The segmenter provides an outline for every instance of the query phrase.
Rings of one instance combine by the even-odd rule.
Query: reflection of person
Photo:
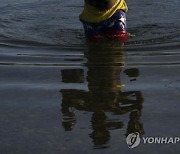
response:
[[[80,14],[80,19],[82,22],[84,27],[85,33],[86,36],[91,40],[101,40],[105,38],[106,37],[112,39],[125,40],[128,38],[128,34],[126,30],[126,13],[128,9],[125,0],[85,0],[84,9],[81,15]]]
[[[110,120],[106,114],[108,112],[118,115],[125,114],[131,112],[134,116],[130,116],[129,124],[128,125],[128,129],[134,129],[134,131],[138,131],[132,127],[140,124],[139,123],[140,115],[135,122],[133,119],[135,119],[133,112],[137,111],[141,112],[142,109],[143,97],[140,91],[130,91],[124,92],[121,90],[122,86],[120,79],[120,74],[124,66],[124,55],[120,51],[111,49],[105,48],[101,46],[89,46],[89,51],[86,53],[87,61],[86,65],[88,69],[87,76],[86,78],[88,82],[88,91],[76,89],[62,89],[61,91],[63,99],[62,100],[62,111],[64,118],[63,126],[65,127],[65,130],[71,130],[76,121],[75,119],[75,115],[72,109],[77,110],[85,111],[93,113],[91,120],[92,127],[92,131],[89,135],[96,148],[106,147],[110,139],[110,129],[119,129],[123,127],[123,123],[117,119],[118,120]],[[79,81],[77,80],[75,81],[78,82],[82,81],[82,72],[79,75]],[[65,72],[65,70],[62,71],[62,77]],[[73,80],[69,79],[70,83]],[[77,70],[78,73],[82,71]],[[68,82],[66,79],[66,83]]]
[[[68,93],[64,94],[63,90],[61,91],[63,96],[64,96],[62,102],[62,110],[61,110],[63,114],[63,123],[62,123],[65,130],[67,131],[71,131],[76,122],[75,115],[72,109],[70,104],[68,103],[72,101],[71,100],[67,98],[69,98],[70,97],[72,99],[70,96],[71,96],[71,92],[72,91],[68,90],[70,93]],[[61,69],[62,76],[63,74],[62,79],[62,81],[65,83],[82,83],[84,82],[84,78],[83,73],[84,73],[82,69],[63,69],[62,71]]]
[[[139,132],[138,133],[140,134],[140,138],[144,133],[144,130],[143,125],[140,121],[141,113],[141,109],[139,110],[133,111],[131,112],[129,117],[130,119],[128,123],[128,127],[127,129],[126,136],[127,136],[131,133]]]
[[[105,146],[106,148],[106,145],[110,138],[110,134],[108,130],[108,128],[107,117],[103,111],[99,110],[98,110],[94,112],[91,120],[93,132],[89,135],[93,140],[94,144],[96,145]]]

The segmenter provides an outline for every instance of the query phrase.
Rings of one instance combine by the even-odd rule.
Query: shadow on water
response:
[[[61,70],[62,76],[62,82],[67,83],[84,83],[87,79],[88,85],[88,90],[82,90],[77,88],[69,89],[61,89],[60,92],[62,94],[62,98],[61,111],[63,115],[63,120],[62,124],[66,132],[67,131],[73,131],[74,126],[77,122],[76,117],[75,110],[90,112],[93,114],[90,121],[91,125],[91,132],[88,136],[91,138],[95,148],[108,148],[111,136],[111,130],[124,128],[124,123],[118,119],[115,120],[108,118],[107,112],[114,115],[118,115],[129,114],[129,119],[126,133],[126,137],[130,133],[135,132],[139,132],[141,135],[144,134],[143,124],[141,122],[141,114],[143,106],[143,94],[139,91],[123,91],[123,86],[124,86],[121,82],[120,75],[124,69],[125,57],[123,51],[123,45],[119,46],[114,46],[110,48],[105,47],[101,44],[89,44],[87,53],[85,53],[87,60],[86,66],[88,70],[86,79],[84,75],[84,69],[65,69]],[[139,70],[135,68],[125,69],[124,72],[128,77],[138,78],[139,74]]]
[[[2,0],[0,8],[0,80],[1,84],[0,93],[0,116],[1,128],[0,153],[29,153],[54,153],[88,153],[99,152],[99,150],[91,151],[91,145],[98,149],[103,148],[109,148],[101,153],[120,153],[120,151],[130,153],[125,141],[126,136],[132,132],[139,132],[143,137],[145,127],[146,136],[176,136],[179,132],[179,125],[178,121],[179,113],[179,100],[180,82],[179,78],[180,54],[179,49],[180,45],[179,18],[179,0],[160,0],[159,2],[150,0],[134,1],[127,0],[130,9],[127,15],[128,25],[128,31],[136,36],[128,41],[123,45],[114,43],[96,44],[86,44],[81,23],[79,21],[78,16],[82,11],[83,7],[82,0],[73,1],[57,0],[33,0],[29,1],[19,0]],[[143,144],[131,153],[165,153],[164,151],[171,153],[179,152],[179,145],[151,145],[147,146]],[[59,109],[61,98],[61,112]],[[62,126],[58,125],[62,119]],[[88,145],[90,140],[92,144]]]

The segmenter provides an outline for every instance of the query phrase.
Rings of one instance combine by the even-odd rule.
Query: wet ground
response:
[[[157,1],[153,0],[134,1],[126,0],[130,10],[127,15],[128,30],[136,36],[124,44],[119,42],[87,43],[85,39],[82,26],[77,17],[83,9],[83,1],[47,0],[15,1],[3,0],[0,9],[0,127],[0,154],[43,153],[62,153],[66,154],[77,153],[160,153],[169,153],[178,154],[180,151],[179,146],[180,142],[175,144],[145,144],[141,142],[139,146],[133,149],[129,149],[126,143],[126,136],[133,132],[139,132],[141,138],[146,137],[178,137],[180,125],[179,123],[180,77],[180,39],[179,32],[180,24],[178,16],[179,14],[179,1],[173,0],[171,2],[164,0]]]

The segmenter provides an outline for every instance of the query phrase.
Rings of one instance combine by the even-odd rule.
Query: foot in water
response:
[[[88,37],[88,40],[93,41],[98,41],[109,40],[113,41],[114,40],[125,42],[126,41],[130,38],[132,38],[136,36],[123,30],[119,30],[121,31],[109,32],[105,34],[100,34],[102,35],[98,34],[100,35],[95,35]]]

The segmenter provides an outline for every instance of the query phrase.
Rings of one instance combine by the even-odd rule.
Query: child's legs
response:
[[[99,24],[90,23],[82,21],[84,29],[85,34],[87,38],[91,40],[96,40],[94,41],[99,40],[103,39],[103,26],[102,25],[98,23]]]
[[[107,24],[104,28],[104,32],[106,33],[107,37],[111,37],[110,38],[112,37],[118,39],[126,40],[128,37],[127,30],[126,19],[126,15],[124,11],[122,10],[117,10],[115,14],[110,18],[108,20]]]
[[[125,40],[129,37],[128,36],[126,29],[127,28],[126,23],[126,15],[124,11],[122,10],[117,10],[114,15],[110,18],[106,20],[102,21],[98,23],[91,23],[84,21],[81,20],[83,24],[84,29],[86,37],[91,40],[95,40],[96,41],[104,39],[106,37],[112,39]]]

